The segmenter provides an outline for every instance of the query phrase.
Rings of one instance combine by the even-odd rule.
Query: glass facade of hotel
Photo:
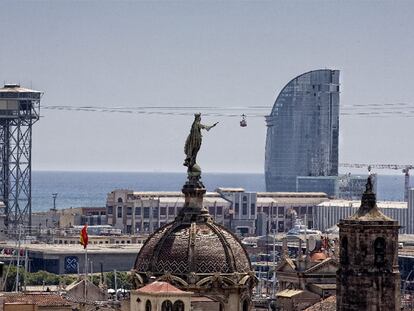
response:
[[[283,89],[277,98],[270,115],[266,117],[267,131],[265,157],[265,167],[266,191],[297,191],[296,176],[338,176],[338,143],[339,121],[339,70],[322,69],[305,73],[291,80]]]

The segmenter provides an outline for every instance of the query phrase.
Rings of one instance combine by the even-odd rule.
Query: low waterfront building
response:
[[[129,190],[114,190],[108,194],[106,206],[108,219],[108,223],[116,228],[121,229],[123,233],[131,234],[132,233],[144,233],[149,234],[166,224],[172,222],[184,206],[184,195],[180,192],[136,192]],[[230,203],[224,199],[216,192],[207,192],[204,199],[204,206],[215,219],[217,223],[225,225],[225,213],[228,213]]]
[[[146,235],[129,235],[109,236],[99,235],[101,236],[89,235],[89,245],[100,245],[105,244],[103,245],[132,244],[143,244],[148,236]],[[64,244],[79,245],[79,234],[75,235],[67,236],[60,236],[54,237],[53,242],[55,244]]]
[[[227,227],[237,234],[246,236],[253,235],[265,235],[274,229],[278,232],[286,232],[291,229],[296,218],[300,218],[307,227],[323,231],[334,226],[342,219],[352,215],[359,208],[359,200],[329,199],[325,193],[315,192],[294,192],[290,193],[278,192],[249,192],[241,188],[219,188],[214,192],[207,192],[204,201],[204,206],[214,218],[216,222]],[[128,190],[115,190],[108,194],[105,214],[107,214],[108,224],[125,233],[151,234],[156,229],[174,220],[184,205],[184,196],[179,192],[135,192]],[[409,202],[396,202],[378,201],[378,206],[383,210],[384,214],[397,220],[402,224],[400,233],[414,234],[414,189],[410,189],[411,194]]]
[[[242,235],[263,235],[274,229],[278,232],[286,232],[292,227],[294,213],[299,217],[308,218],[308,227],[313,228],[312,216],[314,207],[320,203],[329,199],[325,193],[316,192],[312,193],[262,192],[247,192],[242,188],[218,188],[216,191],[231,203],[229,224],[231,229],[235,232]]]
[[[247,192],[242,188],[219,188],[214,192],[207,192],[204,201],[204,206],[219,224],[223,225],[240,235],[261,235],[275,228],[279,232],[287,232],[292,226],[295,217],[306,219],[309,228],[313,228],[313,211],[316,206],[329,198],[325,193],[297,193]],[[125,233],[151,233],[158,228],[174,220],[184,205],[184,196],[179,192],[135,192],[128,190],[114,190],[107,196],[107,210],[108,224],[120,229]]]
[[[339,200],[336,199],[325,201],[319,204],[314,208],[313,221],[313,228],[323,231],[334,226],[342,219],[352,216],[358,209],[360,205],[360,201]],[[407,217],[408,211],[413,209],[414,205],[407,205],[407,202],[394,202],[380,201],[376,204],[382,211],[387,216],[397,220],[403,225],[400,229],[399,233],[406,233],[410,234],[414,233],[414,224],[407,222]]]
[[[75,208],[55,209],[51,209],[47,211],[40,211],[32,213],[32,226],[39,231],[46,229],[67,228],[79,225],[84,225],[86,222],[90,225],[107,225],[106,212],[106,207],[77,207]]]
[[[24,262],[24,250],[27,250],[27,256],[29,264],[29,271],[34,272],[41,270],[57,274],[69,274],[84,273],[85,261],[85,250],[79,243],[79,236],[77,243],[71,244],[21,244],[20,260]],[[133,265],[137,253],[143,244],[124,243],[112,244],[88,244],[88,270],[97,272],[102,270],[106,273],[115,269],[119,271],[130,271]],[[0,255],[2,261],[7,262],[16,260],[17,250],[16,253],[9,255]],[[4,249],[15,249],[15,242],[8,244],[3,244]]]

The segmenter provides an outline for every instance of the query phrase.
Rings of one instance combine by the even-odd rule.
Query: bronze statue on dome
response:
[[[184,152],[186,155],[183,165],[188,167],[188,173],[189,177],[198,177],[197,180],[201,174],[201,169],[198,165],[196,161],[197,155],[202,143],[202,139],[201,128],[208,131],[212,128],[216,126],[218,122],[210,126],[205,125],[201,124],[201,113],[194,114],[195,118],[191,127],[190,133],[187,138],[185,143]]]

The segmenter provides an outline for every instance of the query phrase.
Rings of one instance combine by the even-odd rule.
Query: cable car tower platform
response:
[[[17,229],[23,228],[24,232],[30,232],[31,224],[31,158],[32,136],[32,125],[39,120],[40,106],[40,100],[43,93],[39,91],[23,88],[16,84],[7,84],[0,88],[0,199],[4,204],[4,225],[9,234],[13,235],[17,234]]]

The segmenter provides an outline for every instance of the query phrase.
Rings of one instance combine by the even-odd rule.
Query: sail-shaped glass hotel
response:
[[[283,88],[276,100],[270,115],[266,116],[267,130],[265,158],[265,167],[266,187],[267,191],[297,191],[297,176],[338,176],[338,142],[339,120],[339,70],[322,69],[308,72],[294,78]]]

